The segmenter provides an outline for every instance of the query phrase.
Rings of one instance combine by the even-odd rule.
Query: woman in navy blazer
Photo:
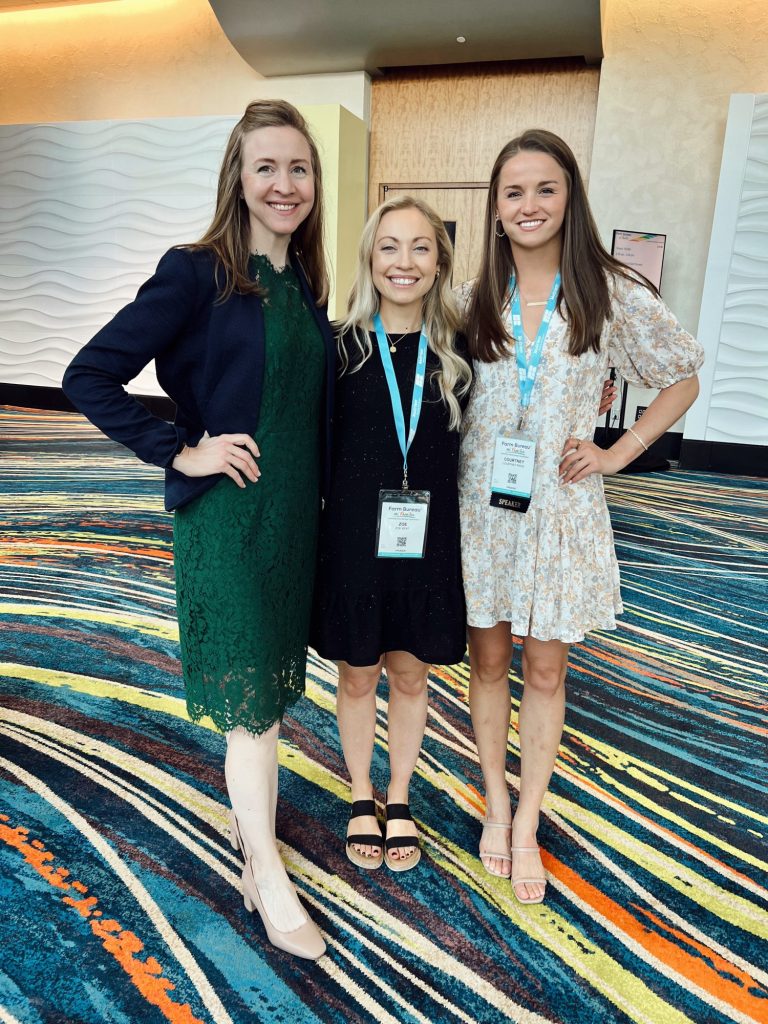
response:
[[[326,950],[322,936],[301,906],[282,862],[275,840],[278,730],[284,709],[303,691],[321,476],[327,480],[335,370],[335,344],[325,311],[329,283],[324,259],[321,169],[317,150],[302,115],[287,102],[265,101],[250,104],[229,138],[219,178],[216,209],[210,228],[197,244],[171,249],[132,301],[79,352],[65,373],[63,387],[70,400],[107,435],[132,449],[140,459],[166,469],[165,508],[175,510],[174,539],[182,661],[191,718],[210,714],[227,736],[225,774],[233,811],[230,818],[233,845],[244,852],[243,886],[246,908],[259,910],[271,943],[297,955],[315,960]],[[174,424],[151,413],[123,388],[154,358],[159,383],[178,406]],[[291,575],[294,601],[286,601],[264,563],[277,545],[280,568]],[[240,617],[241,633],[223,652],[210,649]],[[286,630],[274,617],[296,615],[295,604],[301,608]],[[274,650],[274,635],[285,637],[286,651]],[[301,479],[298,502],[291,491],[297,472]]]
[[[261,297],[255,293],[233,293],[225,302],[218,302],[217,255],[208,246],[173,248],[163,255],[153,276],[140,288],[135,300],[121,310],[76,356],[64,374],[63,387],[70,400],[108,436],[132,449],[142,461],[166,468],[165,507],[169,512],[183,506],[219,481],[221,469],[204,476],[191,476],[173,467],[177,454],[186,446],[196,446],[206,431],[209,435],[254,434],[258,420],[264,369],[264,321]],[[324,307],[319,307],[295,246],[289,245],[289,259],[326,342],[327,352],[325,402],[325,457],[328,461],[334,386],[334,341]],[[154,358],[158,382],[177,407],[174,424],[156,417],[122,388]]]

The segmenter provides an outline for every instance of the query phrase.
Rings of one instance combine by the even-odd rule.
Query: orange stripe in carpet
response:
[[[63,902],[77,910],[83,918],[89,919],[93,934],[101,940],[104,949],[114,957],[147,1002],[157,1007],[171,1024],[204,1024],[192,1014],[189,1004],[178,1004],[167,995],[168,991],[175,989],[175,985],[162,974],[163,968],[153,956],[143,961],[137,958],[144,948],[143,942],[134,933],[124,930],[117,920],[101,920],[102,912],[97,909],[98,897],[85,897],[89,889],[79,881],[67,881],[70,873],[65,867],[53,868],[54,855],[38,840],[28,840],[28,830],[22,827],[12,828],[6,824],[9,820],[8,816],[0,814],[0,839],[8,846],[17,850],[31,867],[54,888],[64,891],[73,890],[84,898],[78,899],[68,895],[62,897]]]
[[[700,955],[694,956],[674,942],[651,930],[621,906],[550,854],[542,851],[542,858],[546,868],[569,888],[584,902],[600,913],[661,962],[717,999],[750,1016],[757,1021],[765,1021],[768,991],[745,973],[720,957],[708,948],[666,925],[662,925],[664,929],[682,939],[691,947],[699,951]],[[658,923],[654,916],[638,907],[641,912]]]

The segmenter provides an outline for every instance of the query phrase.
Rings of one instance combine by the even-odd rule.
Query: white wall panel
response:
[[[173,244],[196,240],[207,226],[212,213],[220,160],[235,117],[207,117],[128,121],[72,122],[43,125],[0,126],[0,379],[7,383],[60,386],[63,370],[76,351],[133,296],[155,266],[162,253]],[[151,367],[134,380],[131,389],[144,394],[161,394]]]
[[[701,375],[702,394],[686,419],[685,438],[768,446],[768,95],[732,95],[699,324],[699,336],[707,351],[707,362]]]

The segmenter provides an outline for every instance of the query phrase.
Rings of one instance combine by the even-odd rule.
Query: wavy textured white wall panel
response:
[[[702,377],[702,395],[686,419],[685,438],[768,446],[768,95],[734,95],[731,100],[698,334],[707,349],[707,362]]]
[[[63,370],[76,351],[134,295],[167,247],[198,238],[210,220],[222,152],[235,117],[209,117],[10,126],[0,126],[0,377],[7,383],[59,386]],[[145,394],[162,394],[151,365],[132,382],[130,389]]]

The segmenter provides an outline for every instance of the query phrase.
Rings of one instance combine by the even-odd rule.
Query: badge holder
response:
[[[491,485],[490,505],[511,511],[525,513],[530,506],[535,462],[536,441],[517,430],[503,436],[498,436],[496,440]]]
[[[379,495],[376,540],[376,558],[423,558],[425,553],[430,501],[430,492],[413,490],[387,490],[381,489]]]

